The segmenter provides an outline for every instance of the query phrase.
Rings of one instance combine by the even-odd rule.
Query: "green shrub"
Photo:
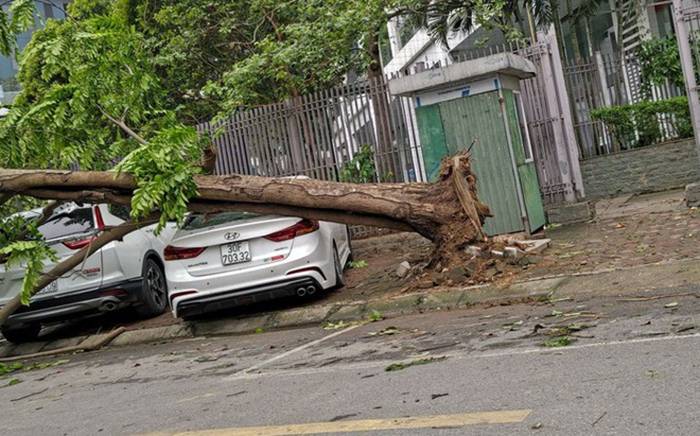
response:
[[[669,99],[656,101],[645,101],[633,104],[595,109],[591,113],[592,119],[602,121],[621,148],[628,148],[639,147],[661,142],[667,139],[661,127],[664,123],[672,126],[677,133],[678,138],[693,137],[692,124],[691,124],[687,97],[677,97]]]
[[[366,144],[361,146],[359,152],[354,155],[353,159],[349,161],[340,169],[339,180],[346,183],[371,183],[376,182],[376,171],[374,159],[374,152],[371,146]]]
[[[679,88],[683,89],[685,84],[680,59],[679,52],[675,36],[668,38],[653,38],[642,42],[637,49],[636,53],[640,68],[640,78],[642,91],[645,96],[651,96],[653,86],[665,84],[667,81]]]

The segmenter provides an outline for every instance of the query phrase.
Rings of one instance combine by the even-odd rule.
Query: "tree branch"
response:
[[[109,120],[114,124],[124,131],[126,134],[134,139],[142,145],[148,145],[147,141],[130,128],[124,121],[116,118],[108,113],[98,104],[97,106],[102,114]]]

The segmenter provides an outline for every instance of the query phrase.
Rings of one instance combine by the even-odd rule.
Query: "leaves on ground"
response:
[[[364,260],[359,260],[355,261],[351,261],[350,264],[350,268],[355,269],[359,269],[364,268],[368,266],[368,263]]]
[[[441,357],[434,357],[418,359],[412,361],[406,362],[399,362],[388,365],[385,369],[386,372],[391,372],[398,371],[414,366],[424,365],[445,360],[447,357],[443,356]]]
[[[372,310],[369,316],[369,320],[372,322],[375,322],[380,321],[384,319],[384,317],[380,312],[376,310]]]
[[[575,340],[568,336],[559,336],[548,339],[543,342],[543,346],[553,348],[561,347],[565,347],[571,344]]]
[[[36,362],[25,366],[22,362],[4,363],[0,363],[0,377],[20,370],[25,372],[30,371],[44,369],[61,365],[62,365],[71,361],[67,359],[59,359],[61,360],[42,362]]]
[[[11,378],[7,384],[7,386],[11,386],[16,385],[23,382],[21,379],[16,378]]]
[[[23,368],[25,366],[21,363],[19,362],[16,362],[8,364],[2,363],[0,363],[0,375],[3,375],[11,373],[19,370]]]

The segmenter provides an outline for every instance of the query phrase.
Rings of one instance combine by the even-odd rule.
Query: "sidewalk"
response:
[[[598,217],[591,222],[547,230],[547,237],[552,238],[552,244],[537,264],[524,266],[517,274],[497,276],[487,285],[464,287],[439,286],[420,292],[406,293],[407,282],[395,276],[396,265],[405,260],[415,265],[428,257],[431,247],[429,242],[414,234],[395,234],[354,242],[355,259],[366,261],[367,267],[348,270],[348,285],[343,289],[302,304],[297,300],[280,301],[270,305],[243,309],[226,317],[222,314],[196,323],[185,323],[173,319],[169,313],[155,319],[127,325],[129,331],[116,339],[113,344],[120,345],[200,335],[238,334],[274,328],[282,328],[330,322],[361,320],[377,312],[384,316],[393,316],[430,310],[461,307],[477,304],[503,304],[544,299],[554,292],[558,296],[583,295],[638,294],[643,291],[658,292],[679,292],[685,288],[693,290],[700,281],[698,245],[700,229],[700,211],[687,209],[682,203],[682,191],[642,196],[630,196],[597,202]],[[0,355],[14,355],[78,344],[120,324],[119,319],[101,323],[96,329],[53,334],[44,342],[13,347],[5,346]]]

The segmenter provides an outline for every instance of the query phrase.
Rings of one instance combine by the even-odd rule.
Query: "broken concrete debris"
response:
[[[405,261],[399,264],[396,271],[396,275],[400,278],[404,278],[410,271],[411,270],[411,266],[409,262]]]

